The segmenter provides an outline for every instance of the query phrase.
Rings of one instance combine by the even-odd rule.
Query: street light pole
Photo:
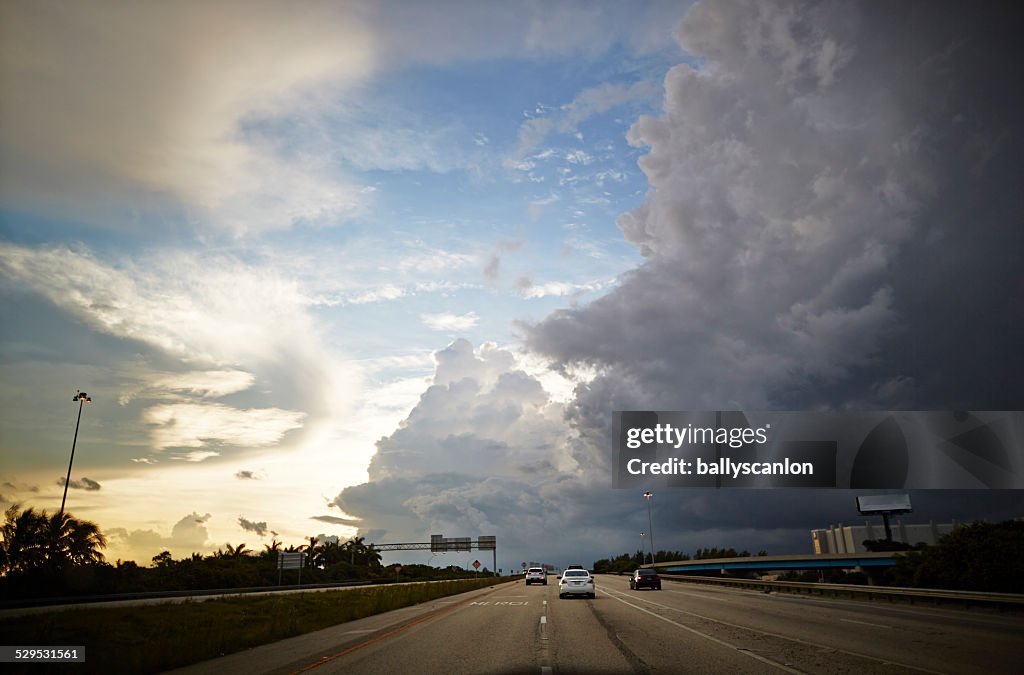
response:
[[[654,564],[655,560],[655,553],[653,533],[653,526],[651,508],[651,501],[653,497],[653,492],[649,491],[645,491],[642,496],[647,500],[649,520],[649,527],[651,550],[651,563]]]
[[[79,391],[72,400],[80,403],[78,414],[68,470],[65,482],[61,506],[59,513],[59,517],[63,514],[65,505],[68,487],[70,482],[70,478],[81,417],[83,404],[86,402],[92,402],[92,399],[84,392]]]

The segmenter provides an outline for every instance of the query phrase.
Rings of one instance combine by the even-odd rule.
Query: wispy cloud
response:
[[[353,295],[347,301],[352,304],[365,304],[398,299],[406,295],[407,291],[400,287],[393,284],[385,284],[384,286]]]
[[[310,516],[311,519],[327,523],[352,527],[358,527],[364,522],[358,519],[346,518],[328,515],[322,515],[318,516]]]
[[[199,463],[211,458],[220,456],[220,453],[216,451],[204,450],[197,450],[174,456],[170,459],[192,463]]]
[[[450,313],[426,314],[421,315],[421,319],[425,325],[433,330],[451,332],[459,332],[468,330],[478,324],[479,318],[475,312],[471,312],[461,315]]]
[[[531,282],[522,286],[523,292],[523,297],[533,299],[555,296],[569,296],[602,290],[610,285],[605,282],[575,283],[567,282],[551,282],[536,284]]]
[[[543,207],[556,203],[561,199],[560,195],[553,193],[551,193],[548,197],[536,199],[530,202],[529,207],[529,212],[532,218],[537,219],[540,215]]]
[[[199,254],[169,253],[115,265],[102,262],[89,252],[65,248],[33,249],[0,242],[0,275],[23,283],[102,332],[123,338],[143,341],[160,350],[190,362],[237,362],[240,353],[268,357],[291,331],[281,330],[287,324],[300,331],[310,322],[302,313],[305,298],[293,281],[253,268],[232,257],[206,258]],[[236,387],[246,376],[236,373],[227,377]],[[270,306],[282,314],[270,321],[266,309]],[[171,383],[179,389],[188,385],[181,379]],[[204,372],[199,379],[210,380]]]
[[[149,374],[139,373],[139,377],[146,380],[141,386],[122,393],[119,398],[119,404],[125,405],[138,396],[154,397],[158,398],[183,394],[190,394],[206,398],[217,398],[244,391],[250,388],[255,381],[255,376],[251,373],[239,370],[227,369],[223,370],[193,371],[182,373],[157,373]]]
[[[658,87],[647,81],[640,81],[629,85],[618,83],[607,83],[583,90],[571,101],[552,113],[529,119],[521,125],[518,134],[518,144],[514,157],[508,161],[513,162],[526,156],[552,133],[566,133],[574,131],[578,125],[593,116],[629,102],[640,101],[655,103],[660,92]]]
[[[423,250],[415,254],[402,257],[397,264],[397,270],[404,272],[433,273],[467,266],[476,264],[477,256],[469,254],[449,251],[421,246]]]
[[[153,406],[145,410],[143,417],[144,423],[151,426],[150,433],[153,449],[160,450],[170,448],[201,448],[212,442],[248,447],[265,447],[279,442],[287,431],[301,427],[305,413],[272,408],[242,410],[219,404],[176,403]]]

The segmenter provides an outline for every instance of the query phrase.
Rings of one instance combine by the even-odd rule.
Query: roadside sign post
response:
[[[492,575],[497,576],[496,553],[496,536],[479,536],[477,542],[479,551],[490,550],[492,553]]]
[[[301,571],[304,564],[305,552],[279,552],[278,557],[278,562],[279,578],[278,585],[281,585],[283,570],[290,569],[298,569],[298,580],[297,584],[301,586]]]

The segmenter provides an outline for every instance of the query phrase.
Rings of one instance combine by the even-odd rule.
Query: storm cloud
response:
[[[516,370],[509,354],[474,355],[468,343],[457,342],[438,354],[435,382],[399,429],[379,443],[368,483],[343,490],[336,505],[370,523],[385,540],[436,533],[463,537],[500,531],[519,556],[542,539],[553,554],[612,554],[635,547],[648,516],[640,496],[608,489],[612,410],[817,409],[1019,409],[1023,405],[1024,275],[1020,187],[1024,91],[1018,85],[1020,9],[1011,3],[987,5],[984,11],[948,3],[702,2],[688,10],[676,37],[691,59],[666,73],[662,115],[638,118],[627,139],[647,151],[639,161],[651,187],[642,205],[618,218],[618,226],[646,260],[600,299],[521,326],[528,347],[567,372],[579,367],[598,374],[578,386],[560,425],[538,381]],[[809,529],[856,518],[852,493],[841,491],[664,490],[653,502],[658,548],[684,549],[716,545],[784,552],[809,549]],[[1019,516],[1019,498],[1012,492],[915,493],[919,517],[941,519]],[[554,521],[574,522],[571,532],[559,531]]]
[[[346,488],[332,504],[372,526],[376,542],[427,541],[430,534],[473,537],[503,532],[504,544],[519,550],[528,549],[530,537],[546,532],[554,540],[557,523],[547,518],[547,514],[563,511],[571,498],[561,493],[558,486],[592,473],[577,462],[561,404],[551,400],[539,381],[519,368],[513,353],[487,344],[476,351],[466,340],[458,340],[435,354],[436,370],[432,383],[397,431],[377,443],[377,452],[369,467],[369,483]]]
[[[620,229],[647,259],[616,288],[590,305],[560,312],[525,328],[529,346],[561,363],[586,365],[600,372],[569,404],[569,420],[598,456],[606,454],[612,409],[1019,409],[1024,401],[1020,344],[1024,344],[1020,157],[1024,103],[1013,65],[1020,61],[1020,8],[994,4],[981,13],[953,3],[734,3],[702,3],[690,9],[677,35],[684,50],[703,59],[701,66],[679,65],[666,75],[663,116],[640,118],[629,131],[630,142],[650,149],[639,162],[651,185],[645,204],[619,218]],[[771,528],[808,528],[855,518],[848,492],[685,492],[668,493],[660,502],[661,520],[734,533],[725,539],[772,542]],[[916,492],[913,499],[926,519],[1019,516],[1019,498],[1011,492]]]
[[[611,409],[798,409],[822,407],[1014,409],[1024,402],[1020,345],[1024,340],[1020,169],[1022,94],[1013,70],[1021,55],[1016,34],[1022,12],[1008,3],[976,11],[955,3],[727,3],[695,4],[677,32],[682,49],[703,59],[701,66],[679,65],[666,75],[663,116],[640,118],[629,131],[629,142],[650,149],[639,161],[651,187],[645,203],[617,221],[626,238],[647,260],[605,297],[587,306],[558,312],[526,330],[529,346],[562,362],[601,367],[602,375],[581,392],[571,411],[577,425],[606,429]]]

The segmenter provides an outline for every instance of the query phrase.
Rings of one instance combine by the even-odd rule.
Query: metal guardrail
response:
[[[701,583],[760,590],[764,592],[784,592],[798,594],[895,601],[896,600],[929,602],[933,604],[948,603],[961,603],[966,607],[973,605],[995,606],[999,609],[1024,609],[1024,595],[1020,594],[897,587],[865,586],[859,585],[759,580],[661,574],[662,579],[678,582]]]

